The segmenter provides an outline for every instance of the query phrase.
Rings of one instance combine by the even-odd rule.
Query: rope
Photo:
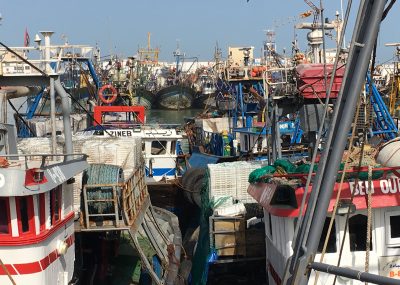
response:
[[[12,277],[10,273],[2,261],[0,257],[0,265],[4,271],[7,275],[13,285],[16,285],[16,283]]]
[[[37,67],[21,56],[21,55],[14,51],[10,48],[1,42],[0,41],[0,45],[4,47],[6,50],[10,52],[16,56],[25,63],[27,64],[37,71],[43,75],[43,76],[47,77],[50,76],[43,71]]]
[[[12,109],[14,110],[15,114],[22,122],[27,128],[32,135],[36,135],[35,134],[23,117],[22,117],[16,108],[12,103],[10,100],[11,99],[7,99],[8,102]]]
[[[90,112],[87,111],[86,108],[84,108],[76,98],[74,98],[64,87],[64,91],[68,94],[72,101],[78,105],[87,115],[88,116],[101,127],[103,131],[107,133],[109,136],[113,137],[113,135],[107,131],[107,129],[91,115]]]
[[[321,253],[320,262],[324,262],[323,261],[326,251],[329,239],[330,233],[331,233],[336,214],[340,198],[343,185],[346,172],[349,168],[349,163],[351,151],[350,151],[353,147],[353,143],[355,135],[355,130],[356,132],[358,118],[361,104],[361,97],[359,97],[355,116],[353,124],[352,133],[349,143],[349,155],[346,156],[344,167],[341,178],[337,195],[336,194],[336,199],[329,225],[325,239],[323,249]],[[319,273],[317,270],[314,285],[316,285],[319,277]],[[358,182],[357,184],[354,185],[358,185]],[[339,259],[340,261],[340,256]]]
[[[308,174],[305,188],[306,190],[310,186],[312,173],[314,167],[318,149],[318,146],[321,140],[324,123],[323,125],[322,123],[318,130],[317,138],[312,157],[310,170]],[[305,206],[307,195],[307,191],[304,191],[301,203],[297,224],[295,229],[294,236],[297,236],[303,224],[303,213]],[[342,46],[343,42],[344,34],[346,30],[352,4],[352,0],[348,0],[347,6],[340,38],[338,45],[338,50]],[[339,60],[339,53],[340,52],[336,53],[335,61],[330,79],[328,91],[327,95],[331,92],[333,85],[334,79],[334,75],[338,69],[337,67]],[[329,101],[329,97],[330,96],[326,96],[325,100],[324,111],[322,121],[326,119],[328,111]],[[308,230],[310,226],[311,220],[305,224],[305,229],[300,232],[301,238],[303,245],[305,240],[304,236]],[[299,252],[298,250],[294,253],[298,258]],[[313,210],[315,207],[315,201],[311,206]],[[296,244],[295,249],[301,246]],[[337,99],[340,99],[340,92]],[[290,266],[293,266],[293,261],[292,263]],[[325,169],[321,169],[322,172]],[[328,141],[329,144],[329,138]]]
[[[372,186],[372,166],[368,166],[368,185],[367,206],[367,230],[366,235],[367,233],[366,240],[366,253],[365,268],[365,272],[369,272],[369,264],[371,236],[371,232],[372,214],[372,206],[371,208],[372,200],[372,190],[371,192]],[[365,285],[369,284],[365,282]]]
[[[338,259],[337,266],[340,266],[341,258],[343,253],[345,238],[346,238],[346,234],[348,227],[349,220],[350,214],[350,206],[346,214],[346,218],[343,238],[341,242],[341,246]],[[359,170],[361,167],[364,154],[364,149],[365,145],[363,141],[362,140],[361,148],[361,152],[360,150],[359,156],[358,173],[361,171]],[[350,203],[352,203],[354,199],[354,196],[357,191],[358,183],[359,179],[359,175],[358,174],[356,178],[354,184],[356,188],[352,193],[350,200]],[[335,276],[334,279],[333,285],[337,284],[336,283],[337,276]],[[365,129],[363,135],[365,138]]]

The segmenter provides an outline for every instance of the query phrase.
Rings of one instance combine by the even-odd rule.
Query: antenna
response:
[[[312,3],[312,2],[308,0],[304,0],[305,3],[312,8],[314,16],[313,24],[314,28],[316,26],[320,16],[321,12],[320,8],[319,8]]]

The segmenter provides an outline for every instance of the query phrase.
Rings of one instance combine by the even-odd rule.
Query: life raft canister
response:
[[[98,95],[100,99],[103,103],[108,104],[112,103],[116,100],[117,96],[117,90],[111,85],[105,85],[101,87],[98,92]],[[106,90],[110,90],[111,92],[111,94],[104,94],[105,89]]]

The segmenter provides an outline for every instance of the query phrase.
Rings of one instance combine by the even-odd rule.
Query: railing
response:
[[[40,154],[0,154],[1,159],[2,158],[9,158],[13,161],[20,161],[18,157],[22,157],[25,163],[26,169],[29,169],[28,164],[29,161],[36,161],[38,160],[33,158],[38,157],[42,158],[41,159],[41,163],[40,168],[44,167],[49,164],[47,163],[50,161],[59,162],[59,158],[63,158],[63,162],[65,162],[68,157],[75,157],[79,156],[79,158],[72,158],[75,160],[86,160],[88,156],[88,155],[82,153],[60,154],[42,154],[38,153]],[[55,158],[57,159],[55,161],[54,158]]]
[[[305,181],[308,175],[308,173],[290,173],[280,174],[276,173],[278,174],[267,174],[260,177],[260,179],[273,178],[280,178],[297,179],[301,179]],[[397,171],[400,170],[400,166],[395,166],[397,167],[376,167],[372,168],[372,172],[381,171],[383,171],[383,175],[380,179],[385,179],[386,178],[388,174],[393,173],[395,176],[400,177],[400,173]],[[351,174],[362,172],[368,172],[368,166],[364,166],[360,167],[353,167],[350,169],[344,171],[339,169],[338,174],[345,173],[353,173]],[[316,172],[312,172],[312,176],[316,176]]]

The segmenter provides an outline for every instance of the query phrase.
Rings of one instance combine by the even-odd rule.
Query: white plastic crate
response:
[[[223,164],[208,164],[209,178],[209,194],[210,198],[217,198],[225,196],[231,196],[236,197],[236,182],[235,173],[234,169],[225,166],[224,162]]]
[[[210,198],[217,198],[225,196],[232,196],[233,198],[246,203],[253,203],[257,202],[247,193],[248,184],[248,175],[254,170],[263,167],[266,163],[263,161],[240,161],[234,162],[208,165],[209,177],[209,194]]]
[[[245,161],[247,162],[242,162],[242,164],[238,164],[236,168],[236,174],[237,184],[236,199],[244,203],[257,203],[253,197],[247,193],[247,190],[249,185],[248,178],[251,172],[264,166],[266,162],[260,161]]]

